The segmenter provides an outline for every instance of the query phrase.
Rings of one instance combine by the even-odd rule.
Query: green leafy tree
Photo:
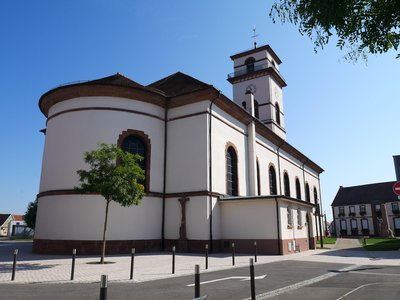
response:
[[[38,201],[37,199],[34,201],[29,203],[26,211],[24,217],[24,219],[28,227],[32,229],[35,229],[36,218],[37,212]]]
[[[283,23],[288,22],[298,25],[300,34],[308,36],[314,43],[314,50],[321,49],[328,43],[331,36],[336,34],[338,38],[337,46],[342,50],[344,47],[348,51],[344,58],[348,60],[356,61],[360,57],[366,59],[368,53],[377,54],[385,53],[392,49],[398,50],[400,39],[400,0],[279,0],[273,4],[269,15],[274,22],[279,18]],[[398,53],[396,58],[400,57]]]
[[[84,153],[84,160],[89,166],[89,170],[77,170],[80,181],[80,186],[74,189],[84,193],[98,193],[103,196],[106,202],[105,214],[103,232],[103,239],[101,257],[100,263],[104,263],[106,244],[106,236],[109,207],[111,200],[125,207],[133,205],[138,205],[144,194],[144,185],[141,183],[144,179],[144,170],[138,165],[138,161],[142,160],[141,156],[126,152],[117,146],[100,143],[98,150],[89,151]]]

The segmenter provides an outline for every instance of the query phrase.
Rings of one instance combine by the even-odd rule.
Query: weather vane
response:
[[[256,27],[254,24],[252,31],[253,29],[253,35],[250,37],[254,39],[254,48],[258,47],[257,46],[257,43],[256,38],[260,35],[256,34]]]

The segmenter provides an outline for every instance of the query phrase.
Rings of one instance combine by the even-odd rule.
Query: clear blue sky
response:
[[[400,154],[399,123],[400,107],[399,60],[395,60],[395,53],[369,57],[368,65],[363,61],[353,64],[339,60],[344,54],[334,47],[334,42],[315,55],[312,42],[298,33],[297,28],[290,24],[273,24],[268,16],[272,1],[211,1],[89,0],[52,1],[2,0],[0,4],[0,97],[1,101],[0,120],[1,136],[0,159],[0,213],[24,213],[29,202],[35,199],[39,186],[44,139],[39,130],[45,127],[45,118],[38,109],[38,100],[43,93],[60,84],[80,80],[95,79],[119,72],[142,84],[148,84],[172,73],[180,71],[213,85],[231,98],[232,88],[225,78],[233,69],[229,56],[252,47],[252,29],[255,24],[259,35],[259,44],[269,43],[282,60],[281,71],[288,84],[284,91],[286,131],[289,142],[325,169],[321,179],[324,210],[330,215],[330,205],[340,185],[346,186],[395,180],[392,155]]]

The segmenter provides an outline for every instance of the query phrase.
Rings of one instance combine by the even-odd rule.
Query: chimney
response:
[[[400,181],[400,155],[395,155],[394,157],[393,155],[395,170],[396,176],[396,180],[399,181]]]

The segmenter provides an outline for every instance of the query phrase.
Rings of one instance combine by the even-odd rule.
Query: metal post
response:
[[[75,265],[76,253],[76,249],[73,249],[72,258],[71,274],[70,280],[72,280],[70,281],[74,280]]]
[[[254,259],[250,258],[250,273],[251,289],[251,300],[255,300],[256,299],[255,294],[255,282],[254,269],[254,265],[253,260]]]
[[[208,250],[209,252],[208,248],[208,244],[206,244],[205,247],[205,269],[208,269]]]
[[[175,251],[176,249],[174,245],[172,248],[172,274],[175,274]]]
[[[257,262],[257,243],[258,242],[254,241],[254,261]]]
[[[199,265],[195,265],[195,298],[201,297],[200,296],[200,276]]]
[[[106,275],[101,275],[100,292],[100,300],[107,300],[107,296],[108,280],[108,276]]]
[[[232,243],[232,264],[234,267],[235,263],[235,243]]]
[[[11,280],[13,281],[15,280],[16,266],[17,261],[18,249],[16,249],[14,250],[13,261],[12,276]]]
[[[135,251],[135,248],[132,248],[131,253],[131,259],[130,274],[130,280],[134,279],[133,278],[134,264]]]

